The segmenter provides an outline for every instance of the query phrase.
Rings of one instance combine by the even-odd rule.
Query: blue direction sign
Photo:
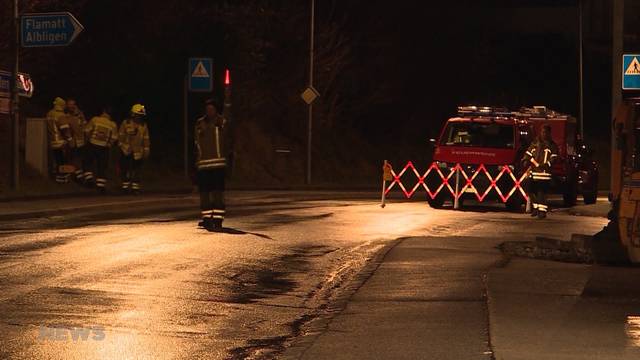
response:
[[[70,44],[84,28],[73,15],[67,12],[55,12],[53,13],[42,13],[26,14],[21,17],[21,43],[23,47],[65,46]]]
[[[192,92],[211,92],[213,87],[212,73],[213,63],[212,58],[189,58],[188,65],[188,89]]]
[[[640,54],[623,54],[623,81],[622,88],[625,90],[640,90]]]

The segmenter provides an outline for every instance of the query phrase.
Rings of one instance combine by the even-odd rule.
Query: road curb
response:
[[[82,198],[98,196],[99,194],[95,191],[82,191],[80,192],[58,193],[53,194],[31,195],[27,195],[12,197],[0,198],[0,203],[7,203],[15,201],[31,201],[48,200],[65,199]],[[175,195],[188,194],[193,192],[193,188],[177,188],[175,189],[143,191],[145,195]]]
[[[106,203],[99,203],[82,206],[70,206],[62,208],[48,209],[7,214],[0,214],[0,221],[12,221],[39,218],[45,218],[55,216],[65,215],[74,213],[91,211],[96,209],[100,209],[104,211],[108,211],[117,209],[121,209],[125,205],[160,204],[165,203],[171,199],[165,198],[163,199],[156,198],[152,199],[131,199],[123,200],[114,199]]]
[[[342,291],[323,311],[319,316],[314,318],[302,326],[305,335],[292,339],[290,344],[282,354],[278,358],[289,360],[300,359],[304,354],[315,342],[319,337],[327,331],[329,325],[335,316],[339,315],[347,306],[351,299],[356,293],[377,270],[384,261],[388,253],[394,248],[404,241],[412,237],[402,237],[392,241],[384,246],[379,252],[372,257],[359,273],[344,287]]]

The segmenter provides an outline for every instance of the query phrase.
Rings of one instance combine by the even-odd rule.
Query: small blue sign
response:
[[[65,46],[70,44],[84,28],[73,15],[67,12],[55,12],[53,13],[46,13],[26,14],[21,17],[21,43],[23,47]]]
[[[10,97],[11,91],[11,79],[12,73],[7,71],[4,71],[0,70],[0,97]]]
[[[189,58],[188,71],[188,89],[192,92],[211,92],[213,89],[213,81],[212,77],[213,73],[213,62],[211,58]]]
[[[623,90],[640,90],[640,54],[623,54],[623,82],[622,86]]]

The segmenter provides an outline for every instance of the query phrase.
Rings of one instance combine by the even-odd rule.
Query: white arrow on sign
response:
[[[75,39],[84,29],[83,25],[74,17],[72,13],[67,12],[68,17],[70,18],[74,28],[74,31],[70,41],[68,42],[72,43]]]

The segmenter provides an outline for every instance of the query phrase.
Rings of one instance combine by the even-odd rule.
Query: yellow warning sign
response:
[[[628,67],[625,71],[625,75],[640,75],[640,62],[637,57],[634,57]]]
[[[392,169],[391,165],[387,162],[385,161],[383,168],[383,180],[386,181],[392,181],[393,179]]]
[[[210,76],[205,67],[202,61],[199,61],[194,70],[192,74],[192,77],[197,78],[206,78],[210,77]]]

